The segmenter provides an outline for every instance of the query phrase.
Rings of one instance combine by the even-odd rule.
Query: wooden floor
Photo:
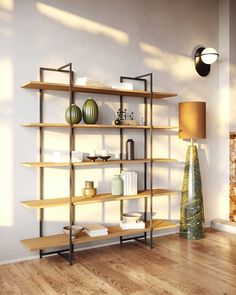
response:
[[[0,294],[48,295],[65,294],[69,295],[88,294],[107,294],[111,295],[126,294],[136,295],[161,294],[171,294],[178,295],[183,294],[232,295],[236,295],[236,236],[231,234],[208,230],[206,239],[198,241],[189,241],[179,238],[177,234],[155,238],[154,249],[150,250],[145,244],[138,242],[126,243],[122,247],[118,245],[88,250],[75,254],[75,263],[70,267],[63,257],[57,256],[0,266]]]

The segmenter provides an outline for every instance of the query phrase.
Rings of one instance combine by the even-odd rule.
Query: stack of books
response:
[[[99,224],[92,224],[88,225],[85,225],[84,228],[84,232],[91,237],[96,237],[106,235],[108,235],[108,228]]]
[[[69,152],[65,151],[53,151],[52,154],[52,162],[68,162],[69,160]]]
[[[120,221],[120,226],[122,230],[135,229],[144,229],[145,227],[145,223],[143,221],[135,222],[130,222]]]
[[[62,162],[69,162],[69,152],[67,151],[53,151],[52,154],[52,161],[55,162],[61,163]],[[79,151],[72,151],[72,162],[82,162],[83,160],[83,152]]]
[[[104,87],[104,85],[103,81],[97,80],[92,79],[87,77],[80,77],[82,78],[77,78],[76,81],[76,85],[84,86],[97,87]]]
[[[72,162],[82,162],[83,160],[83,152],[79,151],[72,151]]]
[[[121,175],[123,182],[123,195],[137,195],[137,172],[131,171],[123,171],[122,170]]]
[[[133,90],[133,84],[129,82],[123,82],[119,83],[116,83],[112,85],[112,88],[126,90]]]

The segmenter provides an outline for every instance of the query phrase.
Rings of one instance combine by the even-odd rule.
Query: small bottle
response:
[[[128,139],[126,142],[126,160],[134,160],[134,143],[133,139]]]
[[[128,119],[127,118],[127,109],[124,109],[123,116],[124,120]]]
[[[117,196],[119,196],[123,194],[123,181],[121,177],[121,175],[114,175],[113,179],[112,180],[112,195]]]

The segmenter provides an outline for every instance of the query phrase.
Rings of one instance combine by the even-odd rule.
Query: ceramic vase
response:
[[[112,195],[117,196],[123,195],[123,181],[121,177],[121,175],[114,175],[113,179],[112,180]]]
[[[97,122],[99,113],[98,111],[98,107],[96,102],[95,102],[93,98],[90,98],[86,100],[83,106],[82,112],[83,114],[83,119],[84,123],[89,124],[95,124]]]
[[[71,114],[71,123],[73,124],[77,124],[81,121],[82,117],[82,114],[80,108],[74,104],[72,104],[70,108],[70,105],[66,110],[65,114],[65,118],[66,122],[70,124],[70,112]]]

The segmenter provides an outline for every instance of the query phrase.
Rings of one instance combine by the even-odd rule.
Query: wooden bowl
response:
[[[91,197],[95,196],[97,192],[96,188],[84,188],[83,191],[83,195],[86,197]]]

